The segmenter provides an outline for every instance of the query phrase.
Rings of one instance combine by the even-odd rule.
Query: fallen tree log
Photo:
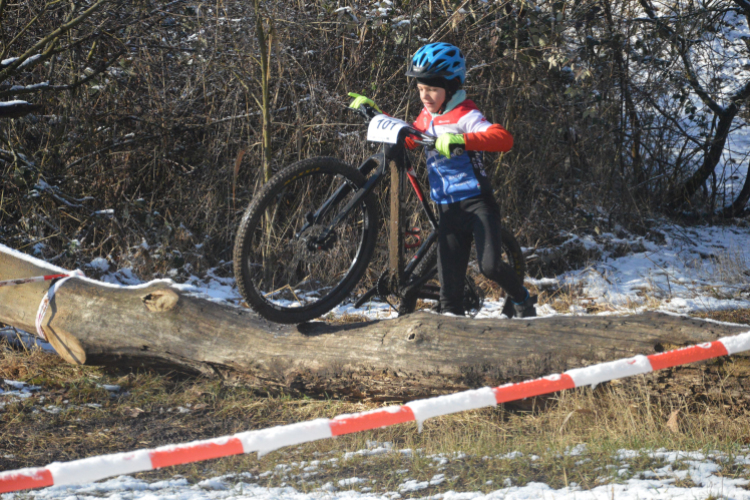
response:
[[[239,372],[255,379],[258,385],[311,393],[370,398],[378,400],[416,398],[473,387],[537,377],[585,365],[707,341],[743,332],[748,328],[656,313],[623,317],[607,316],[554,317],[529,320],[469,319],[442,316],[421,312],[393,320],[337,325],[318,322],[292,326],[269,323],[247,309],[226,306],[180,293],[167,280],[136,287],[116,287],[89,279],[71,278],[58,290],[43,323],[49,341],[66,361],[79,364],[140,366],[156,365],[209,374]],[[0,322],[34,333],[36,311],[50,284],[43,282],[0,288]],[[0,245],[0,280],[16,279],[65,271]]]

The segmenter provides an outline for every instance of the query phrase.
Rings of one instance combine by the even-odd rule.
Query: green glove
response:
[[[465,149],[465,142],[463,134],[444,133],[439,136],[435,142],[435,148],[439,153],[448,158],[449,158],[453,155],[458,156],[463,154]]]
[[[350,103],[349,107],[351,108],[358,109],[361,105],[365,104],[370,106],[380,113],[382,112],[375,102],[365,96],[351,92],[347,94],[351,97],[354,97],[354,100]]]

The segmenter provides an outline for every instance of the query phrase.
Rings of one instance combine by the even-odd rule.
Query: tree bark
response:
[[[728,218],[738,217],[743,214],[750,199],[750,175],[747,174],[741,190],[737,197],[732,204],[724,208],[721,212],[721,217]]]
[[[689,203],[691,198],[715,170],[723,152],[725,144],[730,132],[732,123],[738,111],[737,107],[733,102],[723,113],[718,114],[719,122],[710,145],[704,157],[702,165],[696,171],[685,183],[678,187],[672,195],[668,205],[670,209],[676,210],[685,203]]]
[[[58,289],[43,323],[49,341],[67,362],[96,365],[154,365],[210,374],[239,373],[264,387],[318,394],[382,400],[401,400],[537,377],[595,363],[640,354],[646,354],[744,332],[747,328],[655,313],[624,317],[600,316],[539,318],[532,320],[470,319],[441,316],[423,312],[391,320],[339,325],[318,322],[293,326],[268,323],[247,309],[235,308],[182,294],[163,281],[139,287],[115,287],[88,279],[71,278]],[[39,303],[48,290],[49,282],[0,288],[0,322],[31,332],[35,331],[34,321]],[[0,245],[0,281],[57,273],[60,269],[5,251]]]

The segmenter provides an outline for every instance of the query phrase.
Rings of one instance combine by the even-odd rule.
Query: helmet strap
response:
[[[461,87],[461,83],[458,78],[454,78],[454,79],[446,81],[446,86],[444,87],[446,91],[446,95],[445,100],[441,109],[441,114],[444,112],[447,105],[451,100],[456,93]]]

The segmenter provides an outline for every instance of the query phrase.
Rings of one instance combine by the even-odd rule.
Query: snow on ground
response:
[[[728,226],[723,227],[709,226],[682,227],[665,223],[652,231],[664,242],[657,243],[647,237],[609,233],[593,235],[566,234],[568,242],[579,245],[600,258],[583,268],[552,277],[527,278],[526,285],[544,288],[568,287],[575,295],[569,314],[584,313],[593,306],[606,310],[606,314],[618,313],[622,314],[654,310],[684,314],[702,311],[750,307],[750,227]],[[373,319],[383,319],[397,316],[387,303],[373,301],[358,309],[352,307],[350,303],[341,305],[332,311],[334,315],[360,315]],[[487,300],[477,318],[500,318],[503,302]],[[540,315],[561,314],[548,305],[537,307]]]
[[[527,285],[542,288],[568,288],[572,294],[573,304],[567,314],[581,314],[595,306],[606,314],[621,314],[655,310],[684,314],[701,311],[750,307],[750,226],[701,226],[683,227],[664,223],[653,229],[650,237],[632,235],[617,227],[615,231],[592,235],[569,232],[563,235],[568,240],[560,246],[578,245],[599,258],[580,269],[572,270],[561,275],[541,278],[527,278]],[[243,301],[232,278],[219,276],[221,266],[210,270],[201,278],[176,269],[167,274],[181,282],[173,285],[183,292],[230,305],[239,305]],[[395,317],[395,310],[387,303],[373,300],[356,309],[349,301],[331,311],[332,316],[356,315],[372,319],[385,319]],[[145,283],[128,268],[111,271],[105,259],[96,259],[87,266],[86,271],[100,271],[102,281],[112,284],[137,285]],[[501,318],[502,301],[486,300],[477,318]],[[549,305],[538,306],[539,315],[553,315],[561,313]]]
[[[0,327],[0,338],[12,345],[19,346],[25,346],[27,349],[35,346],[49,352],[55,352],[51,345],[45,341],[41,340],[40,338],[23,331],[10,327]]]
[[[54,500],[108,498],[115,500],[173,499],[177,500],[230,499],[348,500],[417,497],[440,500],[521,499],[654,499],[749,498],[748,480],[728,477],[719,471],[726,457],[676,451],[620,450],[618,458],[624,462],[616,471],[603,471],[599,486],[585,491],[572,482],[565,488],[554,489],[546,484],[533,482],[520,486],[514,485],[512,478],[497,478],[497,489],[488,493],[477,491],[451,491],[436,493],[430,489],[451,479],[437,473],[429,480],[404,479],[392,492],[359,477],[346,478],[316,486],[307,494],[290,486],[272,488],[256,484],[260,478],[239,470],[237,475],[209,478],[194,485],[179,477],[164,481],[150,482],[125,476],[94,484],[52,487],[22,494],[3,494],[2,500],[33,498]],[[634,236],[617,227],[612,233],[590,234],[566,233],[567,243],[579,245],[598,257],[583,268],[555,276],[528,280],[527,284],[543,288],[571,289],[572,305],[568,314],[581,314],[594,305],[610,314],[657,310],[680,313],[726,308],[750,308],[750,226],[700,226],[683,228],[665,223],[651,230],[651,236]],[[184,292],[236,306],[242,302],[233,280],[220,265],[200,278],[176,269],[168,275],[183,282],[174,285]],[[130,269],[111,270],[105,259],[95,259],[85,269],[109,284],[144,285]],[[392,317],[394,313],[388,304],[372,302],[358,310],[346,303],[333,311],[335,315],[354,314],[376,319]],[[655,469],[631,472],[627,460],[645,452],[667,464]],[[13,381],[3,381],[4,398],[18,399],[26,397],[37,388]],[[348,453],[345,457],[360,455],[364,458],[384,453],[403,452],[384,444],[375,448]],[[500,312],[503,303],[488,301],[478,317],[503,319]],[[547,304],[538,308],[540,315],[561,314]],[[0,333],[18,339],[21,332],[5,328]],[[749,455],[733,459],[737,465],[750,465]],[[521,458],[521,454],[514,452],[495,459],[512,460]],[[586,451],[584,446],[571,449],[568,455],[584,455]],[[448,458],[437,456],[438,466]],[[56,408],[44,408],[50,414]]]
[[[3,500],[34,498],[42,500],[91,500],[105,498],[115,500],[151,500],[155,499],[184,500],[237,500],[251,498],[255,500],[393,500],[406,497],[440,500],[511,500],[520,499],[571,500],[600,500],[615,498],[622,500],[728,498],[737,499],[750,499],[750,492],[746,488],[750,480],[730,477],[722,472],[723,468],[750,464],[750,455],[728,456],[717,452],[711,453],[671,451],[661,449],[652,451],[618,450],[614,457],[618,463],[601,469],[602,474],[595,482],[600,484],[586,491],[573,481],[564,488],[554,489],[542,482],[529,482],[524,485],[515,485],[512,477],[497,477],[498,487],[487,492],[475,491],[456,491],[460,486],[438,493],[427,489],[447,482],[445,474],[436,474],[428,481],[419,481],[408,478],[409,470],[399,471],[407,475],[392,492],[377,485],[379,481],[353,477],[325,483],[305,493],[291,486],[267,487],[257,484],[261,479],[270,475],[276,475],[291,479],[296,469],[308,471],[307,463],[279,464],[270,470],[256,476],[249,472],[239,471],[235,474],[209,478],[194,484],[179,476],[170,479],[151,482],[129,476],[122,476],[97,483],[72,486],[57,486],[20,494],[12,493],[0,495]],[[660,465],[640,471],[632,471],[629,461],[646,456]],[[506,455],[482,458],[486,460],[512,460],[522,458],[523,454],[516,452]],[[438,465],[445,463],[446,458],[442,455],[428,456]],[[581,443],[571,455],[585,455],[585,446]],[[487,481],[486,485],[491,486],[495,481]],[[388,452],[403,452],[407,450],[392,450]]]
[[[581,287],[584,300],[591,303],[610,306],[615,312],[633,312],[654,309],[685,314],[698,311],[750,307],[750,244],[750,228],[733,226],[721,227],[693,227],[663,226],[660,231],[664,237],[665,243],[657,244],[642,238],[627,243],[633,246],[643,247],[641,251],[614,258],[609,257],[603,252],[604,258],[583,269],[567,273],[557,278],[564,284]]]

